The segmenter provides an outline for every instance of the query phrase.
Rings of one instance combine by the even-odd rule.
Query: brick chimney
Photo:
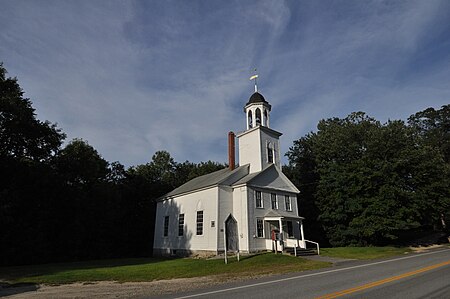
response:
[[[234,132],[230,131],[228,134],[228,150],[229,166],[230,170],[236,169],[235,168],[235,136]]]

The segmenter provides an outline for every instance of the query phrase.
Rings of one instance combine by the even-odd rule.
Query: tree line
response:
[[[8,78],[4,67],[0,63],[0,265],[10,265],[123,257],[139,257],[152,255],[155,208],[156,199],[176,187],[197,176],[221,169],[226,166],[212,161],[197,163],[188,162],[178,163],[165,151],[157,151],[148,163],[127,168],[118,162],[108,162],[87,142],[81,139],[74,139],[63,146],[66,135],[54,124],[47,121],[43,122],[37,119],[30,99],[25,98],[16,78]]]
[[[224,168],[225,164],[210,161],[201,163],[177,162],[165,151],[157,151],[148,163],[127,168],[118,162],[108,162],[85,140],[75,139],[63,145],[66,135],[57,125],[37,119],[31,100],[25,98],[16,78],[7,77],[5,68],[0,63],[0,265],[10,265],[108,258],[152,256],[156,199],[192,178]],[[300,215],[306,217],[305,232],[308,238],[320,241],[321,245],[375,245],[391,243],[408,233],[423,229],[448,230],[450,219],[450,104],[438,110],[430,108],[412,115],[407,121],[389,121],[383,124],[361,112],[353,113],[345,118],[332,118],[320,121],[316,130],[295,141],[287,153],[289,164],[282,169],[301,191],[298,198]]]
[[[301,191],[298,198],[300,213],[306,217],[305,231],[312,238],[319,238],[322,244],[329,244],[333,246],[395,244],[396,242],[419,236],[421,231],[448,231],[450,218],[450,105],[446,105],[437,110],[430,108],[410,116],[406,122],[400,120],[388,121],[383,124],[362,112],[353,113],[344,118],[331,118],[318,122],[317,132],[312,132],[294,142],[287,154],[290,164],[283,169]]]

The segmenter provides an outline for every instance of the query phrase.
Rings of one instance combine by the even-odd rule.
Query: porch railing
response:
[[[303,241],[315,244],[317,249],[317,254],[320,255],[319,243],[313,241],[307,240],[306,239]]]

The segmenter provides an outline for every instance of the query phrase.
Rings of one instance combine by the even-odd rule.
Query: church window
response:
[[[203,235],[203,211],[197,211],[196,228],[196,235]]]
[[[287,221],[287,231],[288,237],[292,238],[294,237],[293,230],[293,226],[292,221]]]
[[[287,194],[285,197],[285,205],[286,211],[292,211],[291,202],[291,200],[289,196]]]
[[[271,146],[270,141],[267,146],[268,162],[269,163],[273,163],[273,150]]]
[[[184,234],[184,214],[179,214],[178,229],[178,236],[183,236]]]
[[[271,193],[271,203],[272,209],[278,209],[277,195],[275,193]]]
[[[168,236],[169,224],[169,216],[165,216],[164,219],[164,225],[163,236],[166,237]]]
[[[256,126],[261,125],[261,111],[258,107],[255,111],[255,124]]]
[[[253,126],[253,122],[252,111],[249,111],[248,114],[248,122],[249,128],[252,128]]]
[[[259,208],[263,208],[263,204],[261,191],[255,191],[255,195],[256,207]]]
[[[264,230],[263,219],[257,218],[256,223],[257,225],[256,234],[258,238],[263,238],[264,236]]]

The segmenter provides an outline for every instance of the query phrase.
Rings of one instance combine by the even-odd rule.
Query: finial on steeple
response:
[[[255,74],[249,78],[251,79],[249,80],[254,80],[254,82],[255,92],[259,91],[257,89],[257,81],[258,75],[256,73],[257,69],[255,68],[254,70]]]

